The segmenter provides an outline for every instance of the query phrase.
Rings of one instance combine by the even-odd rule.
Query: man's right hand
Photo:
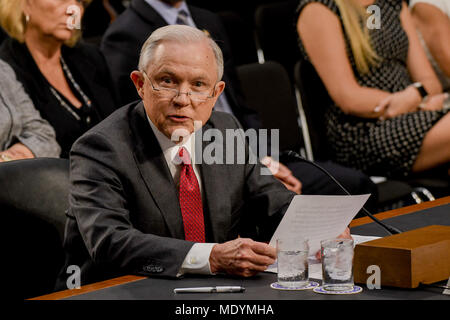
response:
[[[212,250],[209,259],[211,272],[216,273],[226,273],[228,274],[249,277],[253,276],[260,272],[266,270],[268,266],[274,263],[276,259],[276,249],[265,243],[253,241],[254,240],[243,238],[237,238],[237,239],[220,244],[215,245]]]

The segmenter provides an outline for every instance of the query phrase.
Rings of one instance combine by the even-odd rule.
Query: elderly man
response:
[[[107,30],[102,40],[101,49],[111,69],[112,77],[123,103],[128,103],[138,98],[136,91],[129,79],[129,74],[137,67],[139,56],[139,49],[151,33],[158,28],[172,24],[185,24],[205,31],[210,34],[222,50],[224,58],[224,72],[223,79],[227,84],[223,93],[219,98],[214,108],[217,111],[223,111],[234,115],[245,129],[253,128],[257,130],[263,127],[261,119],[255,111],[246,107],[245,100],[240,91],[240,85],[237,78],[227,34],[219,16],[207,10],[193,6],[182,0],[133,0],[130,5]],[[288,189],[297,193],[308,194],[342,194],[342,190],[320,171],[312,169],[310,165],[291,158],[281,159],[283,163],[270,162],[275,163],[278,170],[274,170],[274,176],[284,184]],[[353,194],[372,193],[371,202],[376,203],[377,188],[366,175],[359,171],[341,166],[328,161],[317,162],[331,173]]]
[[[59,280],[58,289],[64,289],[67,277],[66,268],[70,265],[78,265],[81,269],[81,283],[83,284],[127,273],[174,277],[187,273],[215,274],[222,273],[244,276],[252,276],[274,262],[276,250],[265,243],[252,240],[244,236],[257,236],[262,240],[269,240],[294,195],[271,175],[261,175],[262,166],[256,161],[251,164],[249,148],[245,147],[245,163],[224,164],[200,162],[198,158],[208,145],[206,141],[197,141],[197,132],[214,129],[225,137],[225,130],[238,129],[240,125],[233,116],[220,112],[211,112],[226,84],[221,80],[223,69],[221,49],[203,31],[187,26],[174,25],[157,29],[143,45],[138,71],[132,72],[131,77],[142,100],[125,106],[80,138],[74,145],[71,152],[71,184],[65,242],[67,254],[66,265]],[[216,145],[229,152],[225,139]],[[237,136],[244,145],[246,138]]]

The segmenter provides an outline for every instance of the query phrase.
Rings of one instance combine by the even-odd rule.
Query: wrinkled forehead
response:
[[[152,57],[147,66],[147,72],[155,72],[162,69],[169,69],[167,68],[183,71],[187,71],[189,70],[207,74],[213,78],[217,78],[217,64],[213,49],[212,49],[207,40],[202,40],[186,43],[180,41],[164,40],[159,43],[154,49]]]

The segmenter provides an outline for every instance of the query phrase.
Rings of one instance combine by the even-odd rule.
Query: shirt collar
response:
[[[171,161],[172,163],[179,164],[179,161],[177,157],[178,152],[180,147],[184,147],[188,152],[191,159],[191,163],[195,164],[195,134],[191,134],[188,138],[185,138],[183,142],[178,144],[175,143],[167,137],[156,127],[148,116],[147,117],[148,121],[159,143],[167,162]]]
[[[188,14],[188,19],[190,26],[195,27],[195,25],[191,17],[191,14],[187,5],[185,1],[182,1],[182,2],[179,8],[176,8],[163,2],[159,0],[145,0],[148,4],[154,8],[164,19],[167,23],[171,25],[176,24],[177,16],[179,11],[182,10],[186,11]]]

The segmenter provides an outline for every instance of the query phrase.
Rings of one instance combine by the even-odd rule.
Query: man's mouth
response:
[[[168,118],[173,121],[176,122],[184,122],[189,120],[190,118],[185,116],[177,115],[169,115]]]

